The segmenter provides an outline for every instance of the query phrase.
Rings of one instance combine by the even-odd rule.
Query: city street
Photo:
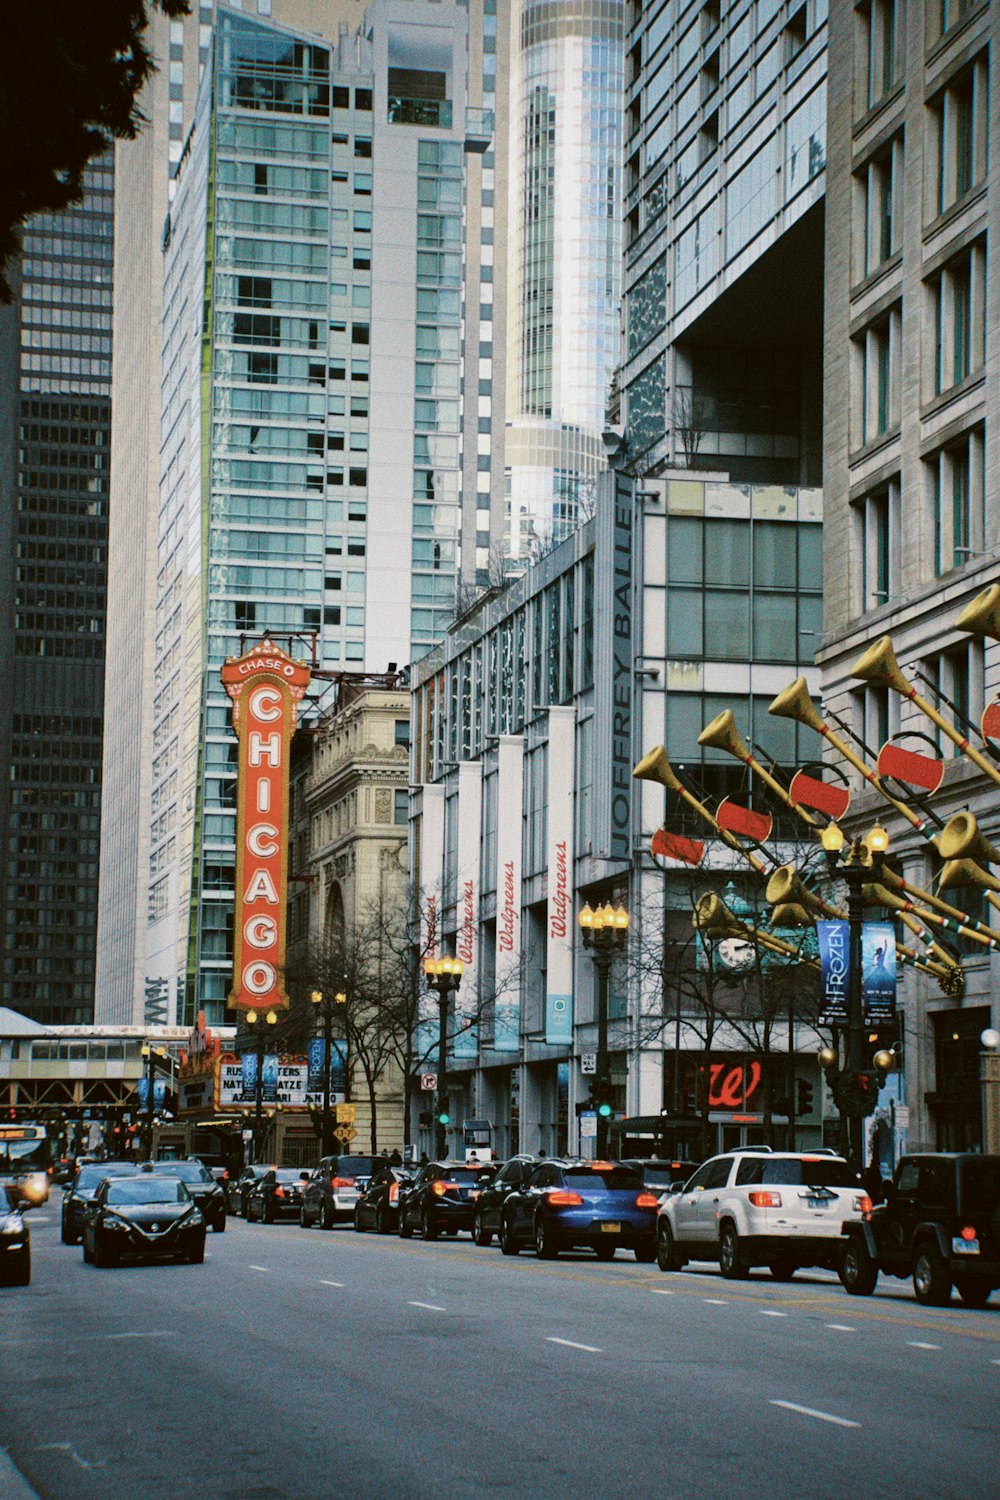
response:
[[[30,1288],[0,1290],[0,1356],[5,1374],[0,1415],[0,1442],[17,1468],[0,1466],[2,1500],[261,1500],[322,1500],[326,1497],[463,1497],[506,1493],[530,1497],[815,1497],[965,1497],[987,1493],[995,1470],[1000,1389],[1000,1301],[982,1311],[918,1308],[907,1283],[883,1283],[875,1299],[850,1299],[828,1275],[802,1273],[789,1285],[760,1274],[743,1283],[725,1283],[712,1267],[666,1276],[622,1253],[609,1265],[581,1252],[548,1264],[475,1248],[468,1237],[433,1243],[229,1221],[226,1234],[210,1236],[204,1266],[159,1265],[96,1270],[59,1242],[58,1196],[33,1220],[34,1278]]]

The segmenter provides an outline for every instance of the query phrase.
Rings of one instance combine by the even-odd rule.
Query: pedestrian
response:
[[[402,1157],[398,1149],[394,1149],[390,1155],[389,1160],[391,1166],[398,1166],[402,1165]]]
[[[420,1154],[419,1164],[421,1167],[429,1164],[429,1158],[425,1150]]]

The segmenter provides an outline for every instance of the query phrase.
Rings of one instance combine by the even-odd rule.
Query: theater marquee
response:
[[[266,639],[239,658],[227,658],[220,675],[232,703],[232,722],[239,741],[237,796],[238,809],[235,890],[233,978],[228,1004],[241,1009],[287,1007],[288,1001],[283,975],[286,929],[290,741],[297,725],[298,706],[310,681],[310,670]]]

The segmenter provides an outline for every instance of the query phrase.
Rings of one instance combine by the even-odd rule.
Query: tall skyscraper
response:
[[[344,30],[334,46],[304,31],[222,8],[164,232],[162,388],[146,982],[165,993],[169,1014],[221,1016],[229,981],[234,845],[234,743],[217,669],[246,636],[295,637],[325,667],[379,671],[420,656],[452,619],[465,514],[477,530],[480,490],[463,491],[462,384],[482,380],[490,263],[481,238],[468,253],[464,215],[469,161],[489,147],[493,121],[467,98],[467,17],[460,7],[375,0],[359,33]],[[481,310],[472,329],[462,315],[471,305]]]
[[[518,0],[513,20],[510,90],[510,206],[506,464],[508,515],[506,545],[512,557],[525,561],[569,534],[594,507],[597,476],[606,465],[601,435],[618,352],[621,273],[621,135],[625,13],[624,0]]]
[[[0,581],[0,632],[6,648],[7,686],[0,714],[0,929],[3,935],[3,1002],[47,1024],[93,1021],[105,646],[105,583],[111,419],[111,340],[114,183],[112,158],[105,155],[86,170],[83,201],[59,213],[36,216],[25,229],[20,266],[14,270],[15,304],[3,313],[0,435],[4,472],[0,488],[0,537],[4,560]]]

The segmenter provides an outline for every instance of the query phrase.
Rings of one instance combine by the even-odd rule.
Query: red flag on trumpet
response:
[[[672,859],[693,865],[700,865],[704,851],[703,841],[689,839],[662,828],[653,833],[650,846],[653,856]]]

